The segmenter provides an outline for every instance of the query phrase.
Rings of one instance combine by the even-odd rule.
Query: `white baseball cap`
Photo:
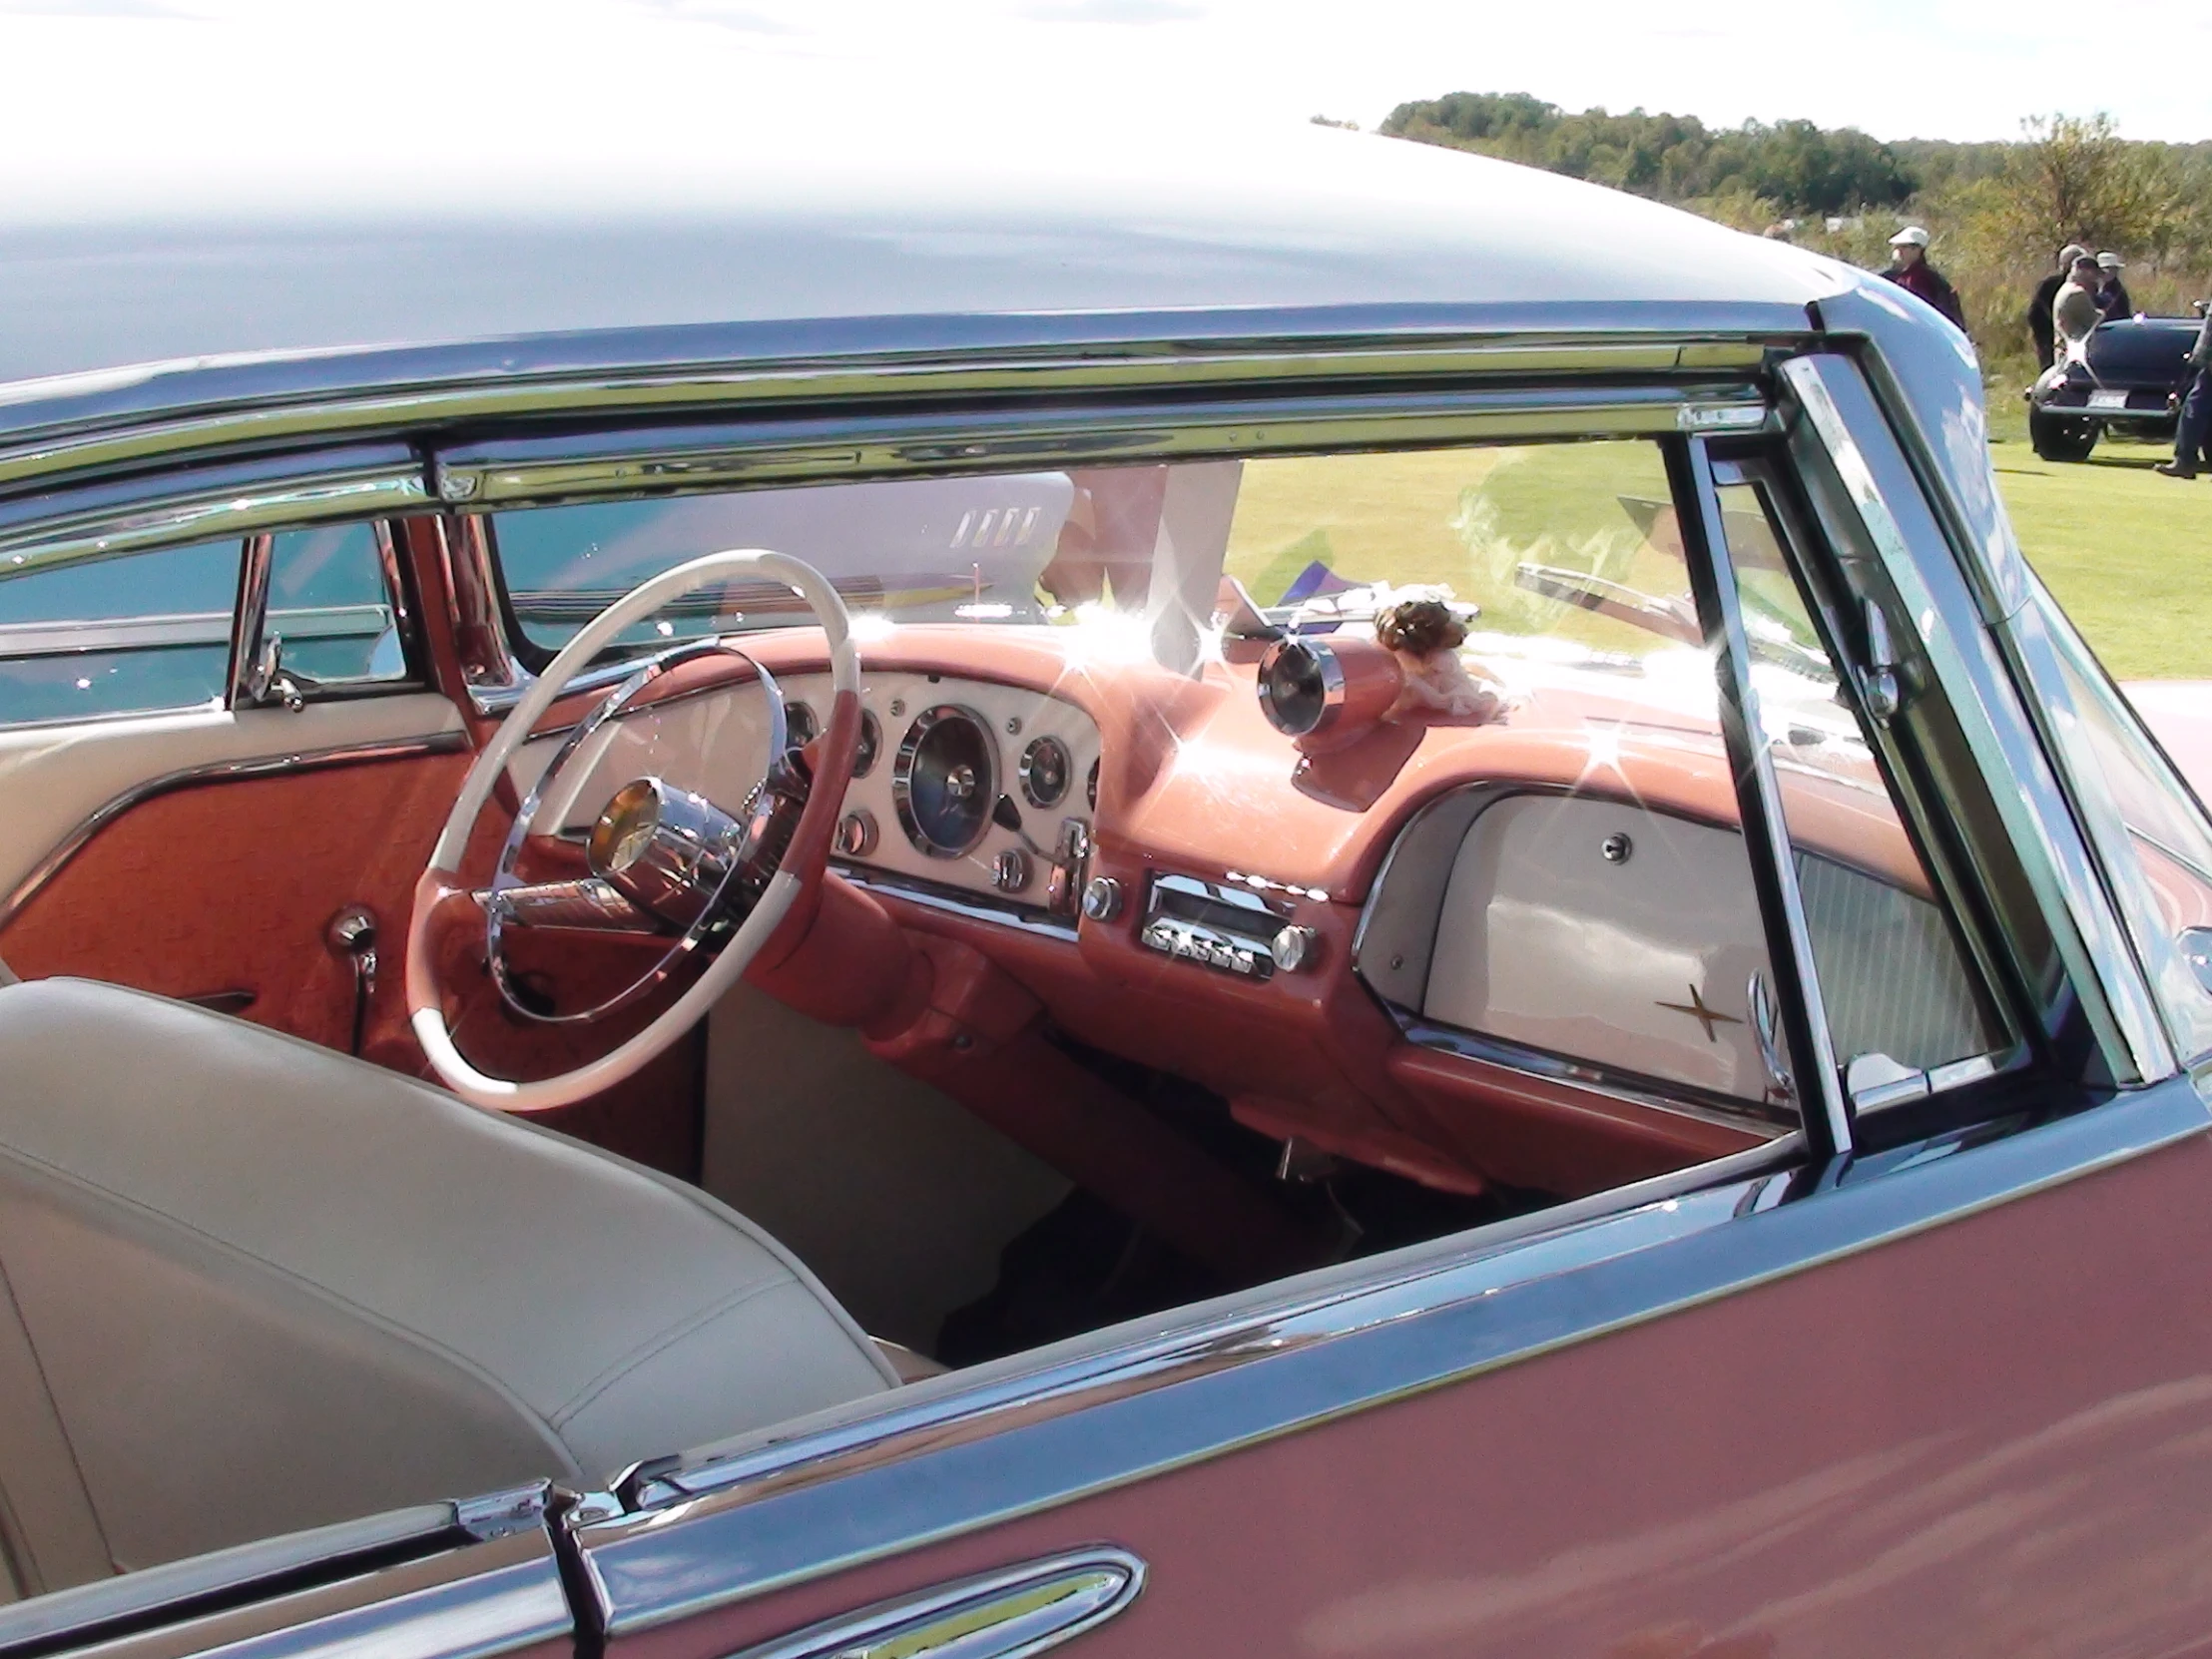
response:
[[[1917,226],[1908,226],[1890,239],[1890,245],[1894,248],[1909,245],[1926,249],[1929,245],[1931,240],[1927,229]]]
[[[2106,251],[2096,255],[2096,263],[2101,270],[2108,272],[2114,272],[2124,269],[2124,264],[2115,252]]]

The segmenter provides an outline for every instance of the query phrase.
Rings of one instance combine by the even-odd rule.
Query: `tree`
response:
[[[2191,206],[2180,170],[2161,148],[2123,142],[2110,115],[2101,112],[2087,118],[2057,115],[2030,117],[2021,124],[2026,141],[2014,151],[2000,177],[1997,212],[2003,222],[1992,229],[2048,250],[2076,240],[2092,247],[2120,247],[2162,256],[2187,227]]]

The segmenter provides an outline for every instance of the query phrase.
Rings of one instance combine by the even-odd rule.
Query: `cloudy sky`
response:
[[[1823,6],[1716,0],[1685,7],[1637,0],[0,0],[0,140],[132,150],[179,140],[181,127],[271,121],[390,143],[392,117],[558,130],[588,121],[597,85],[663,89],[669,107],[735,100],[802,122],[865,125],[883,101],[980,117],[1065,102],[1146,125],[1209,119],[1300,121],[1317,113],[1374,126],[1397,101],[1460,89],[1530,92],[1565,106],[1664,109],[1720,123],[1802,116],[1887,137],[2011,138],[2027,113],[2109,111],[2132,138],[2212,139],[2212,100],[2201,74],[2147,71],[2212,61],[2212,5],[2200,0],[1830,0]]]

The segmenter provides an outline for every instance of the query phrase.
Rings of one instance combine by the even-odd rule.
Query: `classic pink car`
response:
[[[21,982],[0,989],[0,1653],[707,1656],[1111,1654],[2102,1655],[2189,1650],[2212,1630],[2212,1148],[2197,1076],[2212,1050],[2212,837],[2199,805],[2023,562],[1992,488],[1977,370],[1955,332],[1881,280],[1607,192],[1439,151],[1317,130],[1218,170],[1090,158],[1007,198],[923,170],[771,192],[739,169],[639,207],[611,175],[544,215],[473,218],[371,195],[246,218],[104,206],[0,229],[0,952]]]

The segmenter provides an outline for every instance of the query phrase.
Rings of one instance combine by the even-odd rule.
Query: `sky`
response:
[[[866,124],[887,101],[976,122],[1054,106],[1156,128],[1191,122],[1301,122],[1316,114],[1373,127],[1399,101],[1457,90],[1524,91],[1566,107],[1663,110],[1721,124],[1800,117],[1892,138],[2012,139],[2027,114],[2110,112],[2128,138],[2212,140],[2212,93],[2199,69],[2212,60],[2212,3],[2201,0],[1833,0],[1818,6],[1763,0],[1701,0],[1693,7],[1629,0],[0,0],[0,141],[15,151],[98,150],[127,156],[190,148],[212,132],[279,132],[288,144],[380,147],[431,160],[439,126],[495,127],[513,144],[576,142],[610,82],[648,94],[668,122],[735,102],[792,124]]]

